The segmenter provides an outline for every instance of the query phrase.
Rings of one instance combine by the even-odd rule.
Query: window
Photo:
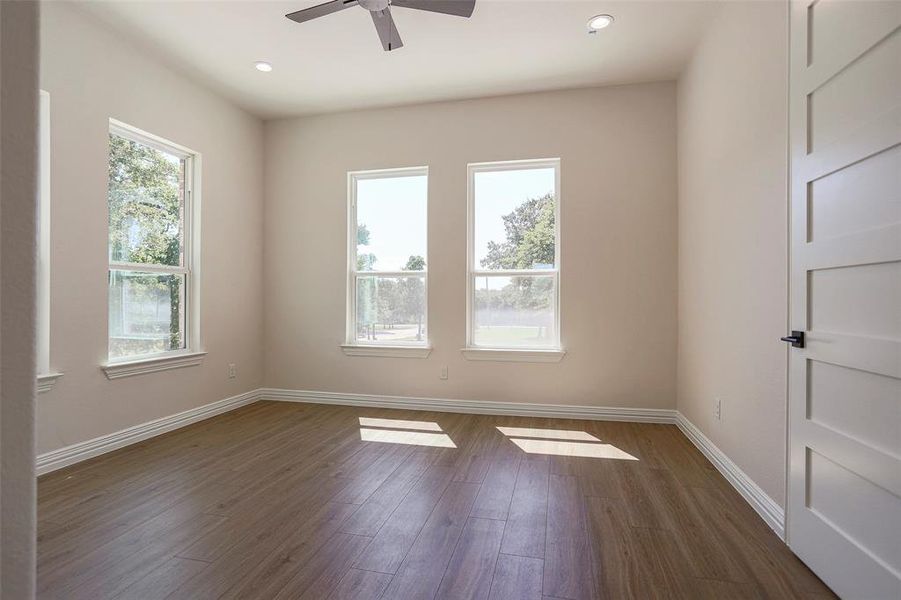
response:
[[[50,193],[50,135],[49,94],[41,89],[39,100],[39,137],[38,141],[39,151],[38,159],[37,236],[38,249],[37,272],[37,308],[36,312],[37,324],[37,388],[39,392],[50,391],[62,373],[52,372],[50,366]]]
[[[193,193],[198,157],[190,151],[120,123],[111,121],[109,140],[109,180],[108,187],[109,233],[109,357],[110,363],[185,353],[198,345],[197,288],[192,251],[197,240],[192,228],[192,210],[197,210]]]
[[[382,171],[356,172],[349,174],[349,253],[347,336],[345,350],[349,354],[366,353],[356,350],[367,346],[428,347],[427,306],[427,229],[428,171],[425,167]],[[394,356],[419,356],[423,354],[399,354]]]
[[[468,179],[469,213],[468,286],[468,318],[467,347],[473,349],[552,351],[551,356],[560,349],[559,312],[560,225],[559,220],[559,159],[474,164],[469,166]]]

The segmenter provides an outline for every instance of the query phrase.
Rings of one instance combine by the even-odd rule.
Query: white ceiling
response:
[[[82,1],[84,7],[146,48],[154,50],[176,67],[254,113],[267,118],[338,111],[370,107],[555,89],[675,79],[716,7],[716,2],[679,0],[638,1],[570,0],[479,0],[470,19],[400,8],[392,11],[405,47],[384,53],[369,15],[359,6],[299,25],[283,17],[286,13],[318,4],[320,0],[266,1],[162,1]],[[616,23],[595,35],[587,35],[587,18],[600,12],[614,15]],[[256,60],[271,61],[275,70],[270,73],[258,73],[253,65]]]

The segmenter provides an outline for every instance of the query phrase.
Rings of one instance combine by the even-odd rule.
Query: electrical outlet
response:
[[[440,374],[440,379],[443,380],[447,380],[448,378],[448,367],[446,366],[442,366]]]
[[[722,399],[718,397],[715,400],[714,415],[717,420],[721,420],[722,416]]]
[[[229,379],[235,379],[237,375],[236,364],[232,363],[231,362],[228,366],[227,373]]]

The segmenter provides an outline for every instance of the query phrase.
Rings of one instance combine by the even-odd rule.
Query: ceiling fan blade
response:
[[[474,10],[476,0],[392,0],[391,5],[393,6],[420,10],[440,13],[470,18]]]
[[[358,0],[333,0],[333,1],[296,11],[285,15],[290,20],[300,23],[304,22],[333,13],[358,4]]]
[[[390,8],[386,8],[380,11],[375,11],[371,12],[372,19],[385,51],[390,51],[404,46],[391,15]]]

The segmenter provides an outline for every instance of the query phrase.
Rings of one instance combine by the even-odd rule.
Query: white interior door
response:
[[[791,237],[791,328],[805,333],[805,347],[790,350],[788,544],[839,595],[846,598],[901,599],[901,29],[901,1],[796,0],[792,5],[790,102],[792,142]]]

